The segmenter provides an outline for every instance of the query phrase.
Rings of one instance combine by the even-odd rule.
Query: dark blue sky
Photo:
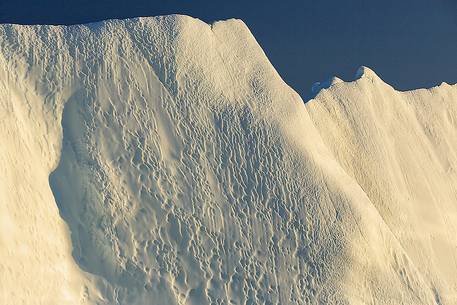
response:
[[[335,75],[349,81],[359,65],[369,65],[386,81],[399,89],[408,89],[433,86],[444,81],[457,83],[457,0],[387,0],[383,1],[353,0],[251,1],[204,1],[90,0],[0,0],[0,22],[34,24],[38,23],[55,24],[74,24],[113,18],[160,15],[174,13],[187,14],[208,22],[235,17],[245,21],[282,77],[305,98],[309,95],[312,84]]]

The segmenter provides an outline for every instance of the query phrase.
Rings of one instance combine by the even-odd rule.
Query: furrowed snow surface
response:
[[[208,25],[190,17],[173,15],[73,26],[34,26],[0,25],[0,246],[0,298],[1,304],[202,304],[457,304],[457,152],[457,87],[444,84],[433,89],[397,92],[367,68],[361,69],[356,82],[329,81],[307,105],[281,79],[245,25],[237,19]]]

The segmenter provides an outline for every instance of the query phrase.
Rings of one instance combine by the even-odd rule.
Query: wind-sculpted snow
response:
[[[0,179],[1,212],[0,217],[0,300],[5,304],[446,304],[457,302],[456,259],[456,175],[456,89],[450,86],[398,94],[367,70],[355,83],[331,82],[307,105],[282,81],[242,21],[230,20],[209,25],[184,15],[114,21],[70,27],[0,25],[0,164],[6,171]]]

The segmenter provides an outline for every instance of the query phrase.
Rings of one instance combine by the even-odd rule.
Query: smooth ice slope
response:
[[[5,172],[0,178],[0,300],[5,304],[427,304],[455,304],[457,298],[455,252],[456,202],[456,88],[450,86],[399,94],[367,70],[353,83],[332,82],[305,106],[299,96],[282,81],[242,21],[231,20],[210,25],[186,16],[165,16],[65,27],[0,25],[0,164]]]
[[[339,163],[351,177],[355,179],[368,196],[395,237],[400,243],[410,261],[427,281],[436,295],[436,303],[453,304],[457,302],[457,150],[457,86],[451,86],[445,83],[438,87],[407,92],[398,92],[381,80],[374,72],[367,68],[362,68],[355,74],[359,79],[351,83],[336,83],[326,90],[322,90],[317,98],[307,103],[306,107],[321,136]],[[404,283],[408,283],[416,278],[407,272],[401,272]]]

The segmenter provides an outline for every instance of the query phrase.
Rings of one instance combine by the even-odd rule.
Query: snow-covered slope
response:
[[[280,78],[244,24],[236,19],[208,25],[190,17],[173,15],[66,27],[0,25],[0,164],[4,174],[0,178],[0,299],[3,304],[396,304],[453,304],[457,301],[456,230],[456,151],[457,88],[449,86],[398,94],[367,69],[355,83],[333,82],[306,105]]]

